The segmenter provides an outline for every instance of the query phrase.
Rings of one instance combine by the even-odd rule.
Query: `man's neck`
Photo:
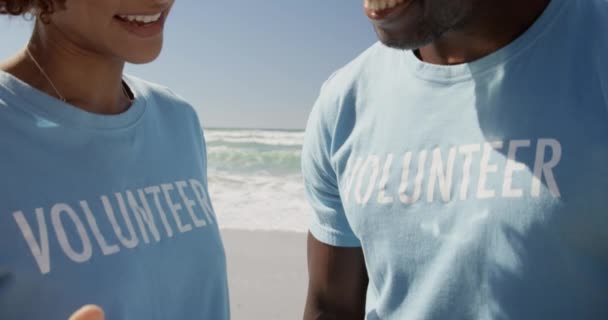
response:
[[[419,57],[424,61],[432,64],[449,65],[471,62],[490,54],[509,44],[526,31],[538,18],[549,4],[550,0],[501,0],[497,1],[479,1],[471,19],[461,27],[447,32],[431,43],[418,50]]]
[[[124,66],[124,62],[106,57],[100,54],[77,46],[58,31],[48,27],[43,31],[37,27],[28,45],[28,49],[42,70],[37,67],[35,62],[28,55],[25,50],[10,60],[0,66],[0,68],[12,74],[32,86],[53,96],[65,98],[68,103],[92,113],[105,114],[117,114],[123,112],[130,104],[122,86],[122,74]],[[48,76],[48,80],[44,75]]]

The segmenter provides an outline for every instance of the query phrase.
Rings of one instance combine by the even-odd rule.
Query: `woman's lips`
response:
[[[129,32],[135,35],[143,38],[152,37],[162,33],[164,27],[164,23],[166,19],[166,11],[153,14],[134,14],[116,15],[114,18],[121,26]]]

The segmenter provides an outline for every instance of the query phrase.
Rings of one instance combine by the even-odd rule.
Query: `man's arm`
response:
[[[309,234],[308,239],[308,259],[309,281],[308,294],[304,316],[304,320],[328,320],[333,319],[340,320],[345,319],[352,320],[365,319],[365,301],[368,278],[363,255],[361,248],[344,248],[330,246],[319,241]]]

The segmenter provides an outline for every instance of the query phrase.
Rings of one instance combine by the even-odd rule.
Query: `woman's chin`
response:
[[[124,60],[129,63],[134,64],[146,64],[152,62],[157,59],[161,52],[159,49],[158,51],[152,52],[138,52],[135,54],[127,56]]]

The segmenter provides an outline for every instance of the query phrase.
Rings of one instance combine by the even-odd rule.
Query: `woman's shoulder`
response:
[[[144,99],[148,105],[152,104],[156,107],[165,109],[168,108],[174,108],[170,111],[181,112],[185,112],[191,115],[196,113],[193,106],[186,100],[165,86],[155,83],[130,75],[124,75],[124,79],[133,92],[137,99],[140,98]],[[166,112],[170,110],[162,110]]]
[[[186,100],[165,86],[147,81],[130,75],[125,75],[124,79],[135,95],[136,99],[142,99],[146,106],[146,112],[148,116],[153,118],[162,119],[161,122],[169,126],[176,126],[184,130],[191,130],[196,137],[200,136],[202,129],[201,121],[198,114],[193,106]]]

